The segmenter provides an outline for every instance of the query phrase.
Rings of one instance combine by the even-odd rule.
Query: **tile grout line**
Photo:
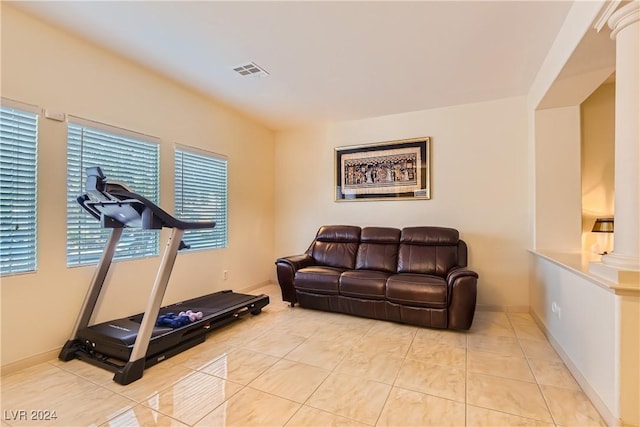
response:
[[[58,364],[57,365],[54,360],[46,362],[48,366],[57,368],[57,372],[63,372],[67,374],[71,374],[68,381],[72,382],[74,378],[86,387],[88,384],[101,390],[108,390],[111,397],[114,394],[125,398],[122,406],[126,406],[126,409],[112,413],[101,415],[101,420],[97,420],[98,425],[102,427],[108,426],[109,422],[133,410],[137,410],[133,414],[136,419],[144,414],[142,412],[150,411],[150,413],[161,414],[168,419],[172,419],[187,425],[194,425],[193,422],[187,423],[165,413],[166,408],[162,407],[162,412],[146,405],[148,397],[141,398],[139,403],[137,400],[122,393],[127,391],[123,387],[116,389],[109,388],[110,384],[106,384],[102,379],[104,375],[98,376],[92,375],[92,372],[77,369],[74,371],[77,366],[62,366]],[[546,397],[541,387],[546,385],[541,383],[538,377],[533,370],[534,362],[540,358],[535,357],[531,357],[524,351],[526,346],[529,348],[528,342],[532,340],[537,340],[537,338],[530,338],[536,336],[533,330],[529,330],[528,324],[523,317],[516,316],[512,317],[507,314],[507,320],[510,328],[513,332],[518,346],[513,349],[518,348],[526,361],[526,365],[531,372],[538,391],[542,396],[551,419],[550,424],[558,425],[550,408],[551,404],[558,401]],[[169,378],[169,384],[166,385],[159,391],[155,389],[153,395],[165,391],[179,383],[197,372],[201,373],[240,385],[237,392],[230,396],[210,410],[198,420],[194,424],[200,422],[214,411],[218,410],[221,406],[226,404],[240,393],[247,389],[256,390],[248,385],[252,380],[246,384],[236,383],[234,381],[228,380],[207,372],[203,372],[204,366],[209,366],[224,355],[218,355],[210,359],[202,357],[203,363],[198,365],[198,368],[193,368],[182,364],[192,359],[181,360],[180,366],[184,366],[186,374],[180,379],[173,379]],[[384,409],[391,402],[391,393],[394,388],[403,389],[403,387],[398,387],[398,381],[404,365],[410,360],[411,348],[418,338],[422,338],[418,334],[421,328],[414,328],[408,346],[402,354],[402,358],[399,367],[390,383],[382,383],[383,384],[389,384],[389,391],[386,396],[374,424],[381,423],[381,416]],[[328,372],[327,376],[313,389],[302,403],[294,402],[299,406],[288,419],[283,421],[283,425],[290,423],[293,418],[302,411],[302,407],[307,405],[311,398],[326,382],[330,376],[339,374],[338,368],[345,360],[354,347],[354,343],[348,342],[347,345],[350,345],[349,350],[346,351],[337,358],[335,358],[336,362],[331,365],[330,369],[321,368]],[[274,357],[275,363],[286,361],[298,363],[315,367],[320,367],[306,363],[293,361],[285,358],[290,354],[301,346],[311,342],[313,337],[326,327],[330,329],[336,329],[341,327],[341,323],[332,317],[333,324],[328,323],[324,327],[321,323],[305,330],[314,331],[311,335],[305,336],[303,340],[293,348],[283,355]],[[469,404],[469,388],[470,382],[468,381],[470,354],[469,341],[473,340],[473,334],[467,331],[464,342],[465,344],[464,370],[465,377],[464,384],[464,390],[465,394],[464,401],[465,408],[464,423],[466,425],[471,421],[468,415],[468,409],[475,406]],[[363,330],[364,334],[355,334],[354,337],[356,342],[362,342],[366,334],[370,332],[376,332],[371,335],[372,338],[380,333],[387,333],[384,328],[379,330],[375,327],[377,323],[372,323],[367,325],[353,324],[345,322],[344,328],[350,328],[353,326],[366,326]],[[253,324],[258,328],[252,332],[252,328],[246,329],[242,327],[242,334],[248,334],[254,332],[259,336],[263,336],[268,333],[273,323],[269,322],[261,322]],[[328,410],[307,406],[322,412],[333,416],[342,418],[343,421],[350,420],[358,422],[363,422]],[[370,381],[380,383],[374,378],[367,378],[371,375],[372,369],[365,369],[365,373],[358,375],[344,374]],[[502,413],[506,415],[517,416],[540,422],[541,420],[498,410],[493,410]],[[155,381],[160,381],[164,378],[156,375],[150,381],[149,386],[155,387]],[[281,397],[274,394],[260,391],[275,397],[293,402],[293,400]],[[531,347],[533,356],[540,354],[537,347]],[[3,425],[11,427],[15,425],[15,422],[10,424],[7,420],[3,420]],[[308,317],[304,316],[300,321],[315,320],[315,317]],[[278,326],[284,327],[291,322],[277,322]],[[119,405],[113,404],[109,404],[109,408],[113,408],[114,411],[117,410]],[[430,396],[442,397],[422,392],[415,390],[416,392]],[[262,354],[268,354],[264,352],[246,349],[250,351]],[[296,331],[300,332],[299,328],[293,328],[291,335]],[[240,348],[245,348],[242,346],[231,346],[235,349]],[[250,343],[247,341],[243,341],[246,346]],[[516,333],[516,329],[520,330],[520,334]],[[272,318],[269,320],[278,320],[278,318]],[[491,327],[489,331],[496,332]],[[145,391],[150,387],[144,386]],[[483,348],[476,351],[485,351]],[[178,361],[174,364],[178,367]],[[263,374],[259,373],[256,378]],[[95,376],[97,379],[90,379]],[[457,401],[449,398],[448,400]],[[139,411],[140,415],[135,414]],[[169,410],[168,413],[174,413]],[[278,311],[273,313],[279,314]],[[547,371],[544,370],[545,376]],[[374,327],[377,331],[373,331]],[[544,340],[540,337],[540,341]],[[353,360],[357,361],[357,357]],[[143,396],[147,396],[146,392]],[[490,350],[489,353],[494,353]],[[556,386],[560,388],[565,388],[563,387]],[[141,393],[136,393],[135,396]]]
[[[464,383],[465,387],[464,394],[464,423],[465,427],[468,425],[468,374],[469,370],[468,367],[469,361],[468,363],[469,353],[468,340],[469,334],[465,334],[465,356],[464,377],[465,381]]]
[[[116,412],[114,416],[105,421],[105,423],[118,417],[122,415],[128,411],[136,407],[141,405],[141,403],[136,401],[136,400],[117,391],[111,389],[104,385],[92,380],[72,371],[56,365],[50,361],[45,363],[48,365],[58,369],[61,371],[72,375],[83,381],[107,391],[114,395],[124,398],[131,403],[131,408],[125,408],[118,412]],[[78,358],[73,360],[79,360]]]
[[[400,388],[395,385],[409,353],[410,349],[414,342],[419,328],[415,328],[413,335],[407,349],[404,353],[402,361],[398,370],[395,375],[394,379],[390,385],[390,389],[379,413],[374,424],[374,426],[378,425],[381,416],[388,402],[392,392],[395,387]]]
[[[542,389],[537,376],[534,370],[531,365],[530,360],[522,344],[520,335],[518,334],[510,316],[507,313],[507,318],[511,326],[514,331],[519,346],[524,356],[528,366],[535,380],[535,384],[539,392],[542,397],[552,422],[556,427],[558,424],[552,412],[547,399]]]
[[[296,411],[296,413],[303,407],[304,407],[311,398],[320,388],[327,380],[332,374],[336,373],[335,370],[346,357],[349,352],[353,350],[355,344],[352,344],[350,349],[346,352],[342,356],[339,360],[331,370],[329,370],[329,374],[318,385],[309,395],[306,400],[302,403],[301,407]],[[308,405],[310,407],[323,412],[329,413],[333,415],[348,419],[359,423],[366,424],[356,419],[343,415],[338,414]],[[367,329],[367,331],[358,339],[357,343],[358,342],[362,341],[363,337],[372,329],[373,325]],[[291,421],[289,419],[287,422]],[[310,339],[311,337],[307,338]]]
[[[265,393],[278,398],[289,400],[300,405],[300,406],[285,422],[283,426],[287,425],[303,407],[307,406],[306,404],[313,395],[326,381],[334,372],[336,368],[345,357],[347,353],[345,353],[331,370],[329,370],[302,362],[286,359],[286,356],[302,345],[309,342],[311,338],[319,331],[315,330],[309,337],[305,337],[304,341],[296,346],[279,358],[279,360],[270,366],[273,366],[282,360],[326,370],[330,373],[320,382],[303,402],[298,402],[270,393],[248,387],[251,381],[243,388],[247,387]],[[334,415],[343,417],[344,418],[359,422],[359,421],[348,417],[330,412],[311,406],[308,407]],[[254,380],[264,373],[257,376]]]

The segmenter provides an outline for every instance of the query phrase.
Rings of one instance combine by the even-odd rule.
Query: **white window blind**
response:
[[[99,166],[106,176],[108,181],[117,181],[126,185],[131,191],[142,195],[158,205],[159,201],[159,145],[115,128],[111,130],[103,125],[99,128],[70,122],[68,126],[67,179],[67,266],[73,266],[98,263],[111,230],[101,228],[100,222],[87,213],[77,202],[77,198],[85,192],[86,171],[88,167]],[[131,259],[159,255],[159,236],[157,231],[146,231],[125,228],[115,253],[114,259]]]
[[[36,271],[37,265],[37,114],[0,105],[0,217],[0,274],[4,275],[23,272]]]
[[[227,247],[228,222],[227,217],[227,159],[212,153],[197,152],[180,148],[175,148],[175,216],[185,221],[215,221],[216,225],[213,229],[193,230],[186,230],[183,241],[191,246],[191,250]]]

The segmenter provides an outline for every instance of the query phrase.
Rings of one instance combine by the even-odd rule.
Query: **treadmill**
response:
[[[68,361],[76,358],[114,372],[113,381],[125,385],[142,378],[144,369],[205,341],[207,333],[218,327],[225,325],[249,313],[256,315],[269,303],[269,297],[265,294],[254,296],[225,290],[163,307],[161,305],[178,251],[189,247],[181,240],[185,230],[213,228],[216,222],[185,222],[177,219],[144,197],[132,192],[122,183],[108,182],[100,167],[87,168],[86,193],[78,198],[78,202],[88,213],[101,222],[102,228],[111,228],[111,233],[96,270],[69,340],[64,345],[59,355],[59,360]],[[124,227],[157,230],[170,227],[171,233],[144,313],[89,326],[90,320],[94,311]],[[181,326],[173,327],[155,325],[159,316],[187,311],[202,312],[202,318]]]

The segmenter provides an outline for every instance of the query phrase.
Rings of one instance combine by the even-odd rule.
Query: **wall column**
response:
[[[603,18],[608,16],[607,22],[612,31],[611,36],[616,42],[615,156],[614,184],[615,188],[615,216],[614,248],[610,254],[602,256],[602,263],[591,263],[590,272],[610,280],[615,293],[615,359],[616,407],[613,411],[619,418],[619,425],[640,425],[640,410],[638,403],[640,384],[638,360],[640,355],[640,166],[640,0],[634,0],[612,12],[613,6],[605,11]],[[621,2],[611,2],[615,6]]]
[[[624,270],[640,271],[640,128],[639,124],[640,106],[640,2],[634,1],[614,11],[607,22],[612,31],[611,36],[616,42],[616,90],[615,113],[615,220],[614,247],[612,253],[602,257],[603,264]]]

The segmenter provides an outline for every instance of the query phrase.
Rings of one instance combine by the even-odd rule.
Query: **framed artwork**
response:
[[[362,145],[339,147],[335,149],[335,201],[374,200],[424,199],[431,199],[430,178],[430,137],[417,138]]]

